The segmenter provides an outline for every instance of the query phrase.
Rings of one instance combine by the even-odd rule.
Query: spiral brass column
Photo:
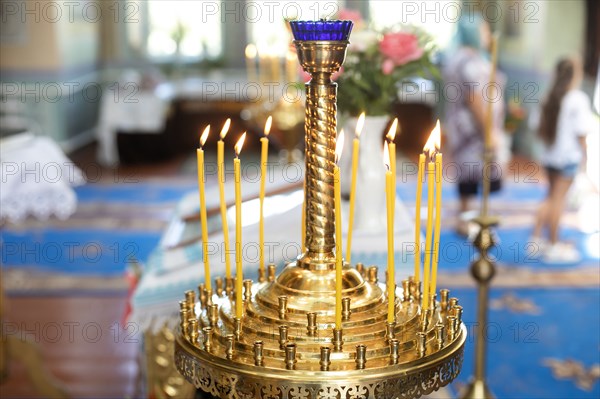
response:
[[[304,238],[307,250],[300,258],[299,266],[314,270],[333,269],[335,265],[334,246],[335,248],[334,231],[335,224],[334,209],[333,176],[336,136],[336,106],[337,84],[331,81],[331,75],[341,67],[346,55],[347,41],[294,41],[303,70],[311,74],[312,79],[306,85],[305,140],[306,169],[305,210],[306,234]]]

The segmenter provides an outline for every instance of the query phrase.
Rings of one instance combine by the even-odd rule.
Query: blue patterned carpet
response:
[[[493,252],[497,258],[501,272],[492,285],[488,332],[488,379],[491,388],[498,398],[600,398],[600,291],[597,284],[599,269],[599,231],[582,230],[570,222],[562,232],[562,236],[576,245],[583,255],[583,261],[577,264],[549,265],[526,254],[525,245],[531,231],[532,213],[544,193],[543,185],[510,183],[494,201],[493,209],[501,216],[502,223],[496,231],[500,242]],[[3,269],[38,268],[47,271],[82,276],[114,276],[124,274],[127,259],[132,256],[144,263],[157,243],[175,205],[184,193],[195,189],[195,181],[172,183],[162,181],[115,185],[89,184],[76,190],[81,203],[78,212],[66,222],[52,221],[46,223],[28,222],[20,226],[6,225],[0,233]],[[442,256],[440,265],[441,281],[459,298],[465,310],[464,319],[472,335],[476,309],[476,295],[468,270],[473,254],[470,244],[454,233],[451,222],[445,222],[441,237]],[[462,373],[452,388],[457,392],[473,372],[473,342],[470,334]],[[443,193],[445,219],[451,220],[456,204],[455,188],[448,184]],[[400,198],[410,207],[414,207],[414,183],[398,184]],[[518,274],[527,269],[531,274]],[[542,280],[533,278],[544,275]]]

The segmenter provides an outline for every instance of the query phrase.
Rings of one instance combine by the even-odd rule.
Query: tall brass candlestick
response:
[[[474,220],[480,227],[479,232],[473,242],[480,255],[471,265],[471,273],[478,285],[477,318],[475,333],[475,373],[468,385],[460,392],[459,397],[466,399],[493,399],[494,397],[487,384],[485,376],[486,352],[487,353],[485,331],[487,321],[489,302],[489,291],[490,283],[495,274],[495,265],[488,255],[489,250],[495,245],[494,235],[492,229],[498,222],[498,218],[488,215],[489,203],[490,178],[488,169],[493,157],[493,151],[491,143],[491,136],[493,128],[493,104],[490,100],[488,104],[486,124],[484,152],[483,156],[484,162],[482,177],[483,190],[480,216]],[[491,66],[490,86],[494,85],[496,78],[497,52],[498,37],[495,33],[492,37],[491,48],[492,57]]]
[[[490,100],[487,104],[487,110],[484,134],[484,150],[483,159],[484,163],[482,173],[482,192],[481,215],[485,217],[488,213],[490,186],[489,168],[493,155],[492,141],[493,127],[493,108],[494,102]],[[498,38],[496,34],[493,34],[491,41],[491,70],[489,87],[494,88],[496,80],[497,56],[497,44]]]

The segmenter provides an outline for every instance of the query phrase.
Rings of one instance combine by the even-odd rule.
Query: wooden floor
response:
[[[55,382],[63,387],[69,397],[84,398],[111,398],[140,397],[141,393],[138,376],[140,368],[138,357],[141,346],[141,335],[132,324],[125,329],[120,328],[120,320],[125,308],[126,293],[117,294],[92,296],[8,297],[5,304],[6,320],[3,328],[8,342],[15,339],[28,342],[38,349],[41,356],[41,362]],[[17,353],[12,353],[9,347],[8,354],[9,377],[0,387],[0,397],[31,398],[43,397],[34,387],[26,372],[27,365],[18,358],[28,352],[21,350]]]

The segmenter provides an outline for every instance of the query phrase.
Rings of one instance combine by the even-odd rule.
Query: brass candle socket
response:
[[[447,312],[448,308],[449,293],[450,293],[448,289],[441,289],[440,292],[440,303],[441,311],[443,312]]]
[[[307,312],[307,323],[308,321],[307,328],[307,334],[312,337],[317,335],[317,327],[318,329],[317,322],[317,313],[313,312],[309,312],[308,314]]]
[[[275,281],[276,271],[276,265],[272,264],[269,264],[268,267],[268,281],[271,282]]]
[[[376,284],[378,281],[378,267],[376,266],[370,266],[368,269],[368,279],[370,283]]]
[[[213,293],[212,289],[206,289],[206,302],[204,308],[207,309],[213,304]]]
[[[255,341],[254,344],[254,362],[255,366],[263,366],[264,364],[263,347],[264,345],[262,341]]]
[[[191,319],[188,325],[188,333],[190,341],[195,347],[198,343],[198,338],[199,334],[198,327],[198,320],[194,318],[195,319]]]
[[[185,292],[185,299],[187,306],[190,311],[194,316],[195,318],[195,293],[193,290],[189,290]]]
[[[444,346],[445,336],[445,328],[443,324],[437,324],[435,327],[435,336],[437,343],[438,347],[441,348]]]
[[[231,297],[233,293],[234,285],[234,281],[232,277],[230,277],[225,279],[225,292],[228,297]]]
[[[266,280],[266,273],[264,268],[260,267],[258,271],[259,273],[258,278],[258,282],[261,283],[265,282]]]
[[[396,322],[388,322],[386,326],[386,339],[388,342],[388,343],[395,339],[395,334]]]
[[[235,339],[239,341],[242,333],[242,322],[241,318],[237,318],[237,316],[234,320],[234,333]]]
[[[351,312],[351,307],[350,309],[351,303],[351,298],[347,297],[343,297],[345,298],[342,298],[342,321],[346,321],[350,320]]]
[[[220,297],[221,297],[223,293],[223,288],[224,282],[222,277],[218,277],[215,279],[216,295]]]
[[[249,303],[251,301],[252,291],[252,280],[248,279],[246,279],[243,281],[244,293],[244,301]]]
[[[356,269],[360,275],[364,277],[365,273],[365,269],[366,270],[363,263],[357,263],[356,265]]]
[[[332,343],[334,347],[334,351],[339,352],[342,350],[343,346],[343,336],[342,329],[333,328],[333,336]]]
[[[321,371],[328,371],[331,364],[330,356],[331,354],[331,349],[328,347],[321,347],[320,350],[320,367]]]
[[[207,299],[206,294],[205,284],[202,283],[198,285],[198,291],[201,308],[204,309],[206,308],[206,303]]]
[[[282,326],[279,326],[279,343],[280,349],[284,349],[288,341],[288,326],[284,325],[280,325]]]
[[[218,318],[219,314],[218,315],[219,309],[218,304],[212,304],[208,309],[208,317],[209,323],[211,327],[215,327],[216,326],[218,322]]]
[[[367,348],[364,344],[360,344],[356,346],[356,358],[355,360],[356,364],[356,368],[361,370],[365,368],[366,362],[366,352]]]
[[[417,332],[416,335],[416,346],[417,352],[420,357],[424,356],[426,352],[426,342],[427,336],[425,332]]]
[[[212,327],[205,327],[202,329],[203,333],[203,339],[204,349],[208,352],[210,352],[212,348],[212,334],[213,330]]]
[[[280,319],[284,319],[286,318],[287,310],[287,296],[279,296],[278,299],[278,303],[279,317]]]
[[[399,340],[394,338],[390,342],[390,363],[393,364],[398,364],[399,358]]]
[[[185,309],[181,309],[180,312],[180,330],[183,335],[185,339],[189,339],[188,326],[188,314],[189,312],[187,308]]]
[[[226,341],[225,351],[226,357],[229,361],[233,359],[234,349],[234,335],[230,334],[225,337]]]
[[[296,358],[296,348],[297,348],[295,343],[289,343],[285,345],[285,358],[286,368],[289,369],[294,369],[296,366],[297,361]]]
[[[402,301],[405,302],[409,302],[411,301],[410,282],[409,280],[403,280],[402,283],[403,296]]]

